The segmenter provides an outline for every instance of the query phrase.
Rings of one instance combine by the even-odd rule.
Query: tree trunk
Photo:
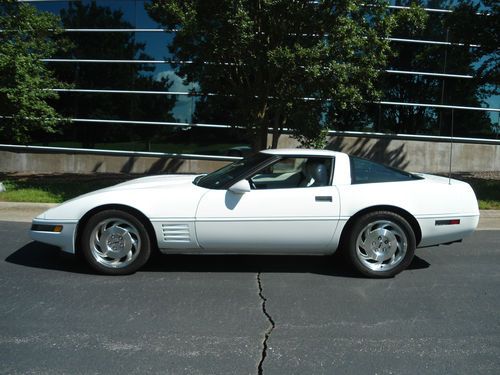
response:
[[[278,144],[279,138],[281,134],[278,131],[277,133],[273,133],[272,142],[272,148],[278,148]]]
[[[272,144],[271,148],[275,149],[276,148],[278,147],[278,143],[280,135],[281,135],[280,128],[282,127],[283,123],[286,120],[281,118],[281,111],[277,110],[274,117],[273,125],[272,140]]]
[[[267,148],[267,127],[263,126],[259,126],[255,128],[255,133],[253,134],[252,145],[253,150],[257,152],[258,151],[263,150]]]
[[[263,102],[260,111],[256,114],[257,120],[255,126],[255,132],[253,137],[252,144],[254,151],[258,151],[266,149],[267,147],[268,129],[269,125],[266,120],[266,116],[268,108],[268,102]]]

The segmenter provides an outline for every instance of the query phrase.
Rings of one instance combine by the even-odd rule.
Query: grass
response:
[[[492,210],[490,209],[500,210],[500,172],[477,172],[467,173],[457,173],[452,175],[452,177],[469,183],[473,189],[478,199],[479,208],[485,210]]]
[[[16,188],[14,184],[7,183],[3,185],[7,185],[6,187],[7,191],[0,193],[0,201],[15,202],[28,202],[51,203],[58,203],[62,201],[62,196],[45,190],[34,188]]]
[[[135,177],[127,175],[103,175],[78,175],[34,176],[21,177],[11,176],[0,176],[0,181],[3,181],[6,191],[0,193],[0,201],[19,202],[60,203],[67,200],[88,192],[114,185]],[[471,184],[478,198],[480,209],[496,209],[500,210],[500,179],[486,179],[462,175],[457,177]]]
[[[479,204],[479,209],[495,209],[500,210],[500,180],[487,180],[473,179],[468,181],[473,188],[478,198]]]
[[[131,178],[132,177],[116,176],[97,177],[95,176],[80,176],[64,175],[62,176],[47,176],[25,177],[9,177],[1,179],[6,190],[0,193],[0,201],[15,202],[60,203],[67,200],[89,192],[117,184]]]
[[[479,208],[482,210],[500,210],[500,202],[495,200],[478,200],[479,204]]]

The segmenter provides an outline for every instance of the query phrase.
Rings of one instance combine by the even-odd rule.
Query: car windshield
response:
[[[227,187],[226,185],[232,181],[237,182],[237,180],[251,171],[264,162],[272,157],[272,155],[262,153],[258,153],[250,157],[239,160],[235,162],[204,176],[199,176],[192,182],[198,186],[211,189],[223,189]]]

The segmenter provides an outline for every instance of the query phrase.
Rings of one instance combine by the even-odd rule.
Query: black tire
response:
[[[394,276],[407,268],[412,261],[415,252],[416,244],[415,234],[409,223],[401,216],[393,212],[387,211],[374,211],[361,216],[352,226],[347,234],[344,249],[349,260],[356,270],[365,276],[373,278],[389,278]]]
[[[130,274],[136,271],[144,265],[148,260],[151,254],[151,241],[146,228],[142,222],[135,216],[125,211],[112,209],[114,210],[105,210],[97,213],[90,218],[86,224],[83,230],[80,241],[80,247],[84,258],[91,267],[99,273],[109,275],[121,275]]]

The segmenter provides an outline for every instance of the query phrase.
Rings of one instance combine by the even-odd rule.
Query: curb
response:
[[[15,202],[0,202],[0,221],[31,222],[32,218],[49,209],[58,205],[53,203],[37,203]],[[500,230],[500,210],[480,210],[480,221],[478,226],[478,230]]]

